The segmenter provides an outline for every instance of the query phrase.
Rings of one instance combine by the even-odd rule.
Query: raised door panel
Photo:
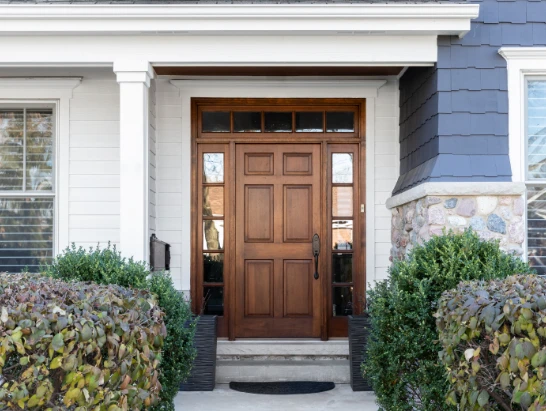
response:
[[[245,185],[244,195],[245,197],[245,242],[273,242],[274,206],[274,185]]]
[[[313,311],[312,276],[312,260],[284,260],[283,268],[284,308],[284,317],[305,316],[312,316]]]
[[[312,153],[285,153],[283,157],[283,175],[312,175],[313,172],[312,167]]]
[[[284,185],[284,219],[283,224],[284,242],[310,242],[312,238],[313,232],[312,222],[313,216],[313,206],[312,185],[300,185],[296,186],[290,185]]]
[[[245,175],[273,175],[274,167],[274,153],[245,153]]]
[[[274,292],[273,287],[274,265],[273,260],[245,260],[244,292],[245,296],[245,317],[255,316],[268,317],[273,317],[273,310]]]

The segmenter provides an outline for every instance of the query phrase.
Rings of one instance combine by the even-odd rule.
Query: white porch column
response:
[[[148,244],[148,149],[148,90],[153,74],[153,69],[148,61],[115,61],[114,68],[120,88],[120,250],[124,256],[133,258],[138,261],[149,261]]]

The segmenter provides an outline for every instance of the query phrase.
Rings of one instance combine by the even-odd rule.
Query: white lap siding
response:
[[[85,71],[72,71],[73,75],[83,75],[83,80],[80,86],[75,89],[70,104],[70,151],[69,174],[69,241],[85,247],[95,246],[99,243],[104,247],[108,241],[119,246],[120,183],[119,174],[120,168],[119,155],[119,88],[114,75],[108,68]]]

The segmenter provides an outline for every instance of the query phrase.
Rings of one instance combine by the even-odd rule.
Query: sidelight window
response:
[[[224,193],[224,174],[225,170],[224,159],[224,153],[203,153],[203,166],[202,187],[203,199],[202,204],[203,234],[202,254],[203,274],[203,290],[204,314],[223,316],[224,310],[224,230],[225,226],[224,209],[225,198]]]
[[[54,110],[50,107],[29,106],[17,108],[0,108],[0,228],[0,271],[14,272],[29,271],[34,272],[39,270],[40,266],[51,261],[54,251],[54,217],[55,201],[54,178],[55,163],[54,148]]]
[[[332,248],[332,297],[333,305],[332,310],[333,316],[342,316],[353,315],[353,282],[354,250],[353,244],[354,216],[354,187],[353,168],[354,158],[353,153],[333,153],[331,159],[332,203],[331,228],[332,236],[331,240]]]

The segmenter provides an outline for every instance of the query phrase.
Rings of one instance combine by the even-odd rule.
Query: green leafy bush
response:
[[[460,406],[460,410],[522,410],[537,411],[546,409],[546,330],[546,279],[535,276],[516,275],[503,281],[495,280],[488,282],[477,281],[461,283],[456,289],[444,293],[439,303],[437,321],[442,347],[440,357],[448,370],[451,389],[448,395],[448,402]]]
[[[164,342],[164,351],[160,365],[160,382],[162,386],[160,394],[160,402],[151,408],[155,411],[174,411],[174,398],[177,393],[181,382],[188,377],[196,354],[193,345],[195,326],[189,305],[175,288],[169,273],[150,273],[146,264],[123,258],[117,250],[109,244],[106,249],[85,250],[74,246],[65,250],[63,254],[57,257],[53,264],[45,268],[45,273],[50,276],[66,280],[74,280],[91,281],[101,284],[115,284],[148,290],[157,295],[159,305],[165,313],[164,321],[167,329],[167,336]]]
[[[373,386],[379,405],[388,411],[415,410],[435,411],[451,409],[444,400],[449,388],[445,369],[438,356],[440,349],[434,315],[437,309],[437,302],[443,292],[455,287],[462,280],[504,278],[515,273],[529,273],[531,269],[518,258],[503,253],[496,242],[481,241],[475,232],[468,230],[463,233],[457,234],[450,232],[441,236],[434,237],[423,245],[415,247],[406,260],[393,262],[388,279],[377,284],[369,293],[368,299],[371,328],[363,370],[365,376]]]
[[[158,367],[166,331],[162,314],[152,294],[142,290],[130,290],[116,285],[102,286],[90,283],[68,283],[40,276],[24,274],[2,274],[0,278],[0,408],[12,410],[32,409],[39,410],[91,410],[102,411],[141,410],[157,401],[160,388]]]

